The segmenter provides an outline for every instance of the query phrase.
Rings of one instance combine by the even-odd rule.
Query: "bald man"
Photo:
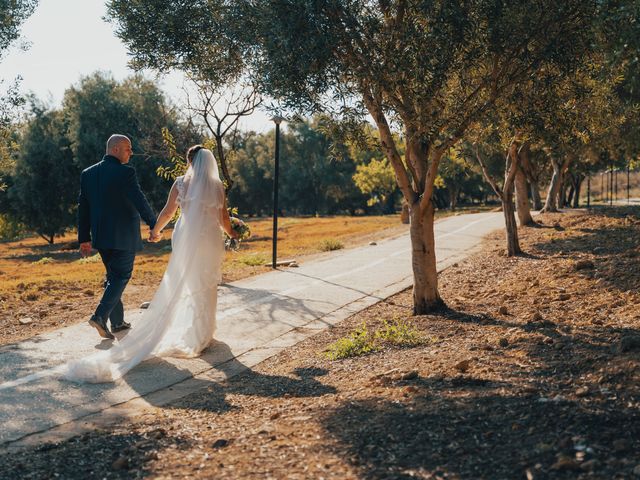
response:
[[[141,217],[151,230],[155,225],[156,217],[139,185],[134,167],[127,165],[132,154],[131,140],[123,135],[114,134],[107,140],[106,154],[100,162],[84,170],[81,175],[81,185],[78,206],[78,238],[82,256],[88,256],[93,248],[97,249],[106,270],[105,290],[99,304],[89,322],[103,338],[114,339],[113,333],[130,328],[130,324],[124,321],[124,311],[121,296],[131,276],[136,253],[142,249],[140,222]],[[107,325],[107,319],[111,321],[111,332]]]

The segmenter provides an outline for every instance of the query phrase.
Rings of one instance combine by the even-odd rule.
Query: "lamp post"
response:
[[[271,119],[275,124],[275,147],[274,170],[273,197],[273,226],[272,249],[272,268],[275,269],[277,260],[277,234],[278,212],[278,192],[279,170],[280,130],[280,124],[284,119],[279,116],[275,116]]]

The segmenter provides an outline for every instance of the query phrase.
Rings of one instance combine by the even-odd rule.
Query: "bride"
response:
[[[180,206],[180,214],[172,235],[172,252],[167,268],[149,307],[136,323],[134,328],[116,344],[112,348],[69,363],[64,369],[63,376],[68,380],[96,383],[115,381],[139,363],[151,357],[169,356],[192,357],[198,356],[212,341],[216,324],[217,286],[221,279],[221,267],[224,251],[224,245],[220,227],[231,237],[237,237],[231,226],[223,185],[220,179],[216,161],[211,151],[197,144],[187,151],[188,170],[185,175],[177,178],[171,189],[166,203],[150,236],[151,241],[159,240],[161,232]]]

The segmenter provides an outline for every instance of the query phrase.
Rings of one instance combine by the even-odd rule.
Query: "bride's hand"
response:
[[[162,238],[162,237],[161,233],[154,231],[156,230],[151,230],[149,236],[148,241],[152,243],[156,243],[160,241]]]

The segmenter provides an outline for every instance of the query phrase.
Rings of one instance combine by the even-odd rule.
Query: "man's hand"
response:
[[[148,241],[148,242],[153,243],[155,243],[159,242],[162,238],[162,237],[161,233],[158,233],[153,230],[151,230],[149,234]]]
[[[84,242],[80,244],[80,252],[82,256],[82,257],[86,257],[90,255],[92,250],[92,245],[90,241],[88,242]]]

